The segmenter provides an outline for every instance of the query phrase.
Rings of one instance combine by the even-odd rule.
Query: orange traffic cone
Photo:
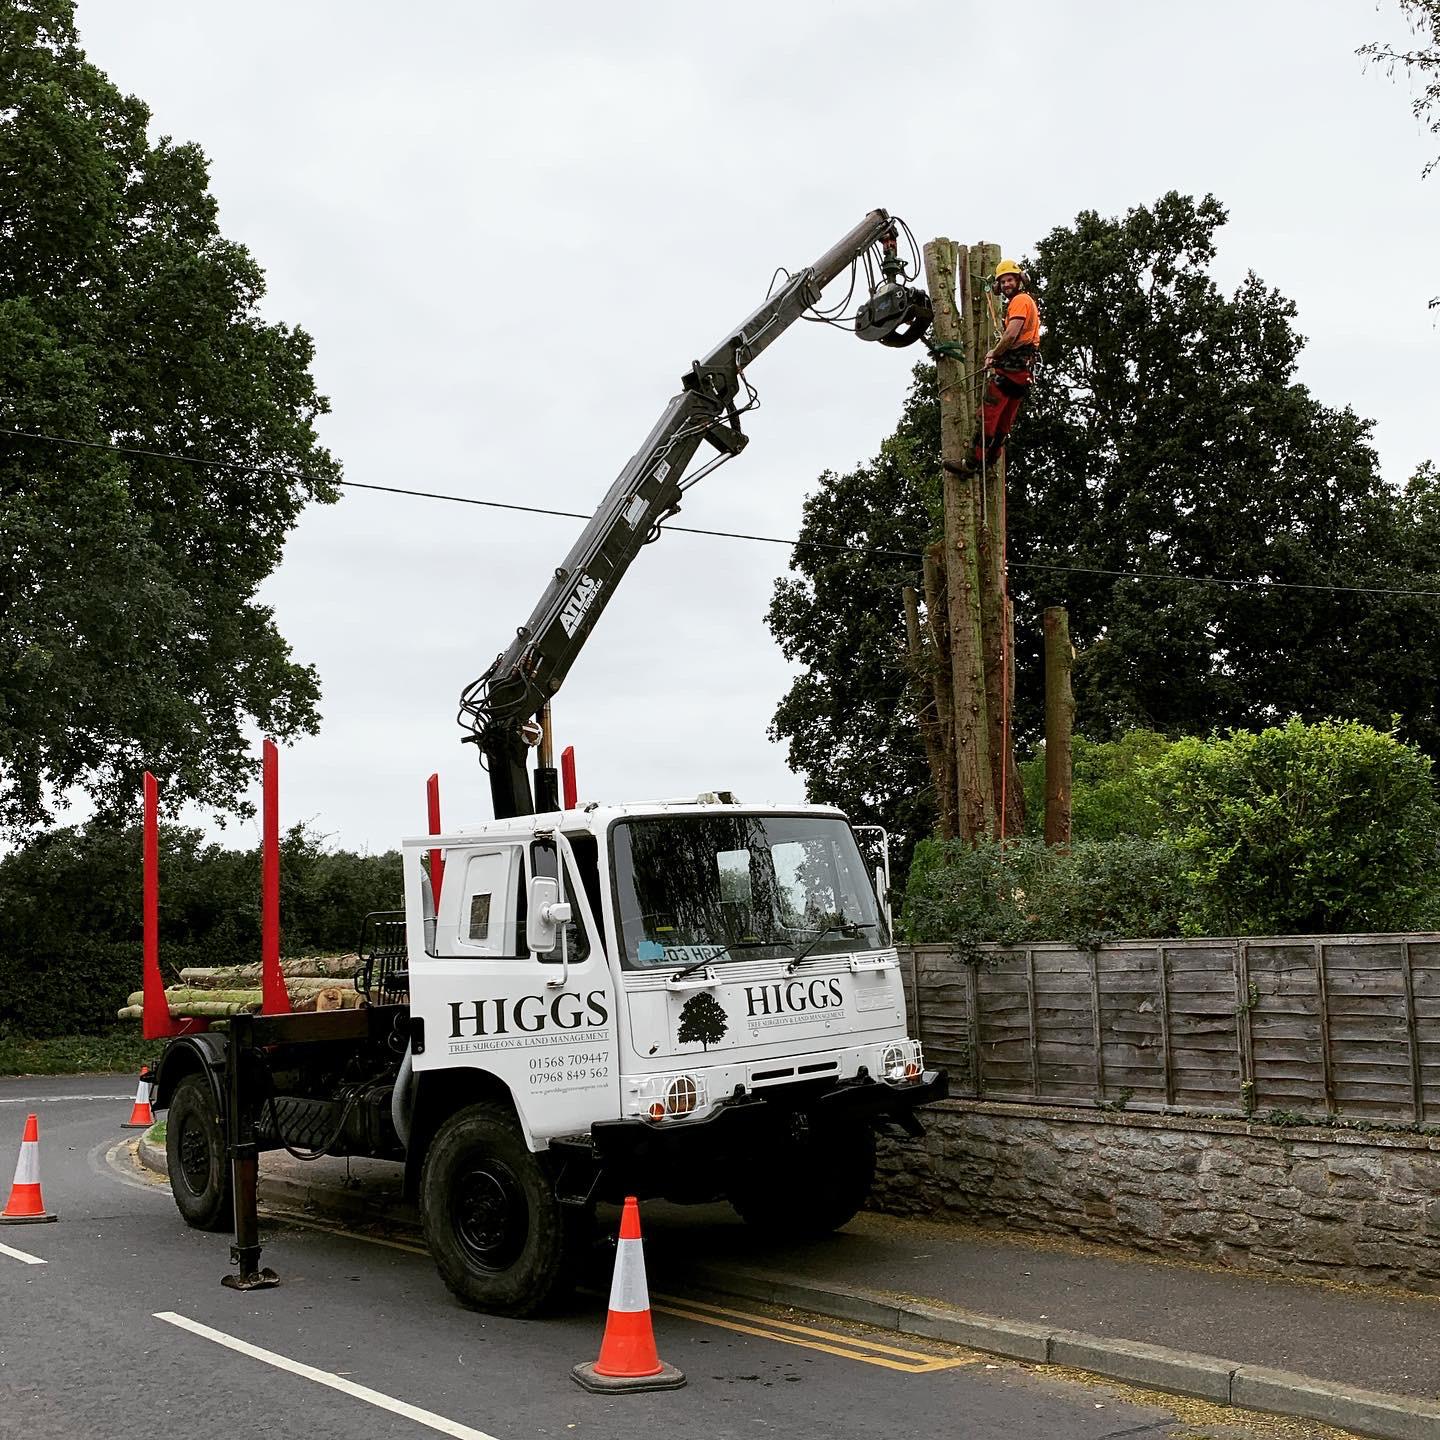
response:
[[[46,1212],[42,1201],[39,1174],[39,1149],[38,1122],[35,1114],[30,1114],[26,1123],[10,1197],[5,1209],[0,1215],[0,1223],[7,1224],[51,1222],[57,1219],[56,1215]]]
[[[661,1390],[681,1387],[687,1382],[682,1371],[659,1360],[654,1339],[643,1254],[637,1201],[634,1196],[625,1198],[606,1326],[598,1361],[574,1366],[571,1374],[585,1389],[600,1392]]]
[[[120,1128],[137,1128],[148,1129],[155,1123],[151,1101],[151,1085],[142,1077],[138,1082],[136,1095],[129,1118]]]

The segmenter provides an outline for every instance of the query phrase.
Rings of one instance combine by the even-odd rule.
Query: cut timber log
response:
[[[341,956],[320,956],[300,957],[281,961],[281,972],[287,978],[353,978],[362,967],[358,955],[350,954]],[[208,984],[228,984],[260,981],[262,969],[257,962],[226,967],[189,967],[179,972],[182,982]]]
[[[258,997],[253,1004],[237,1004],[217,1002],[211,1000],[186,1002],[183,1007],[172,1008],[172,1017],[218,1018],[257,1012],[261,1006]],[[116,1011],[119,1019],[143,1018],[143,1006],[128,1005]]]
[[[246,1006],[259,1003],[261,996],[258,988],[216,990],[170,987],[164,992],[167,1002],[173,1011],[191,1002],[235,1004]],[[128,995],[127,1005],[143,1005],[143,990]]]
[[[260,987],[214,989],[193,986],[171,986],[164,991],[171,1017],[193,1017],[202,1018],[242,1013],[257,1013],[262,1009],[263,997]],[[365,1002],[350,979],[307,979],[303,977],[288,977],[286,983],[293,1011],[306,1011],[358,1008]],[[135,991],[128,996],[126,1005],[116,1012],[119,1019],[143,1018],[144,991]]]
[[[244,1004],[258,1003],[263,996],[259,986],[239,988],[216,989],[194,986],[171,986],[164,991],[166,998],[173,1010],[193,1001]],[[355,993],[354,981],[304,981],[292,979],[287,981],[287,990],[292,1001],[330,990],[337,990]],[[127,997],[127,1005],[143,1005],[143,991],[135,991]]]

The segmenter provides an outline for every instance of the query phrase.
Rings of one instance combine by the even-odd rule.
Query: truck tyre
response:
[[[169,1106],[166,1122],[166,1160],[172,1195],[183,1218],[190,1227],[210,1231],[228,1231],[233,1223],[233,1192],[220,1113],[207,1079],[198,1073],[185,1076],[176,1087]]]
[[[469,1106],[449,1118],[438,1130],[426,1153],[421,1174],[420,1203],[425,1239],[445,1284],[461,1302],[475,1309],[508,1316],[527,1316],[548,1307],[566,1295],[574,1283],[579,1234],[578,1218],[560,1204],[542,1159],[530,1151],[512,1113],[502,1105],[488,1103]]]
[[[875,1135],[869,1123],[851,1121],[834,1124],[808,1126],[801,1135],[788,1135],[758,1149],[738,1183],[732,1185],[729,1198],[733,1208],[750,1227],[778,1239],[816,1239],[846,1224],[865,1204],[873,1184],[875,1169]]]

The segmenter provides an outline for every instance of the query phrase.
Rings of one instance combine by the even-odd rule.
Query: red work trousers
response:
[[[992,372],[983,401],[982,418],[982,434],[976,441],[974,458],[977,464],[994,462],[1002,451],[1017,415],[1028,393],[1031,379],[1030,371],[997,371]]]

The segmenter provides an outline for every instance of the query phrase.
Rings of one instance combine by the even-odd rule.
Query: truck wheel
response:
[[[868,1122],[848,1122],[823,1126],[811,1125],[800,1138],[788,1136],[756,1151],[747,1173],[731,1189],[729,1198],[733,1208],[750,1227],[780,1239],[812,1239],[826,1235],[848,1222],[865,1204],[873,1183],[875,1168],[875,1135]]]
[[[441,1126],[425,1155],[421,1176],[420,1205],[426,1241],[446,1285],[464,1305],[509,1317],[530,1315],[562,1299],[574,1283],[578,1235],[576,1219],[560,1204],[540,1156],[531,1153],[509,1109],[495,1104],[478,1104],[459,1111]]]
[[[166,1156],[169,1179],[176,1205],[188,1226],[209,1231],[229,1230],[233,1222],[233,1195],[223,1128],[211,1088],[203,1074],[190,1074],[181,1079],[170,1101],[166,1122]]]

